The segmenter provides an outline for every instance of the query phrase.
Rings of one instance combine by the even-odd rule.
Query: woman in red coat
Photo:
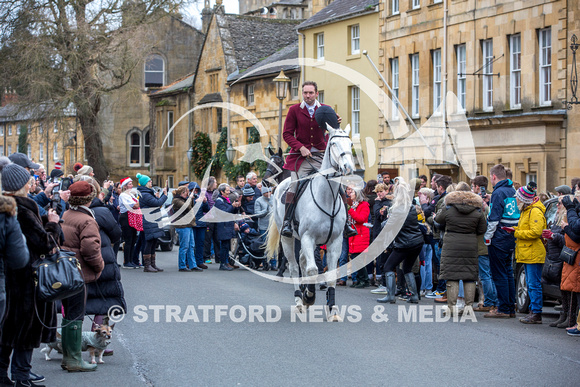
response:
[[[355,228],[358,234],[349,238],[349,250],[351,261],[368,248],[370,241],[370,229],[363,224],[368,222],[370,211],[369,203],[364,200],[364,196],[360,190],[352,189],[351,188],[349,201],[352,201],[352,205],[348,211],[348,219]],[[370,284],[367,271],[365,266],[355,274],[353,272],[353,285],[350,287],[361,288],[368,287]]]

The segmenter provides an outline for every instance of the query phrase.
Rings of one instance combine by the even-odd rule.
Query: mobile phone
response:
[[[481,197],[485,197],[486,195],[486,191],[485,187],[480,187],[480,193]]]

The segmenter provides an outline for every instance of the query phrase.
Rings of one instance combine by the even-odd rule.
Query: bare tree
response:
[[[73,104],[84,137],[87,160],[94,170],[96,176],[100,181],[108,176],[108,168],[104,159],[101,133],[98,116],[104,96],[126,85],[130,80],[136,65],[142,60],[142,54],[148,49],[146,39],[141,39],[152,24],[168,14],[177,14],[182,6],[191,1],[179,0],[0,0],[0,80],[2,89],[9,87],[17,91],[20,101],[27,106],[49,104],[53,106],[52,114],[56,115]]]

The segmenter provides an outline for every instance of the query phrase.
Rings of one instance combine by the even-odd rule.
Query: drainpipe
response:
[[[446,103],[447,81],[447,26],[448,10],[447,1],[449,0],[444,0],[444,11],[443,28],[444,40],[442,54],[442,65],[443,79],[442,102],[443,107],[442,112],[444,116],[444,120],[446,120]]]

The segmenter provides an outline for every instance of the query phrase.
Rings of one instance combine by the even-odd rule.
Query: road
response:
[[[61,354],[52,353],[53,361],[45,361],[43,354],[36,349],[33,356],[33,371],[45,375],[47,386],[284,386],[311,385],[349,385],[382,386],[390,384],[408,386],[449,385],[540,385],[575,386],[580,378],[580,340],[566,335],[563,329],[552,328],[547,325],[557,317],[546,317],[543,325],[523,325],[517,319],[499,320],[484,319],[482,313],[475,314],[476,322],[437,321],[428,314],[419,322],[408,322],[400,312],[411,313],[408,305],[401,301],[377,314],[375,298],[367,289],[337,288],[337,304],[345,307],[345,321],[341,323],[325,322],[320,310],[315,309],[308,322],[301,321],[292,313],[293,291],[291,286],[261,278],[243,269],[230,272],[219,271],[215,263],[202,273],[177,272],[177,249],[170,253],[157,253],[158,265],[165,268],[164,273],[144,273],[140,270],[121,270],[129,313],[115,328],[111,347],[115,352],[93,373],[68,373],[60,369]],[[434,306],[434,300],[422,299],[419,306],[428,313]],[[322,306],[325,292],[318,291],[316,304]],[[91,329],[87,317],[84,328]]]

